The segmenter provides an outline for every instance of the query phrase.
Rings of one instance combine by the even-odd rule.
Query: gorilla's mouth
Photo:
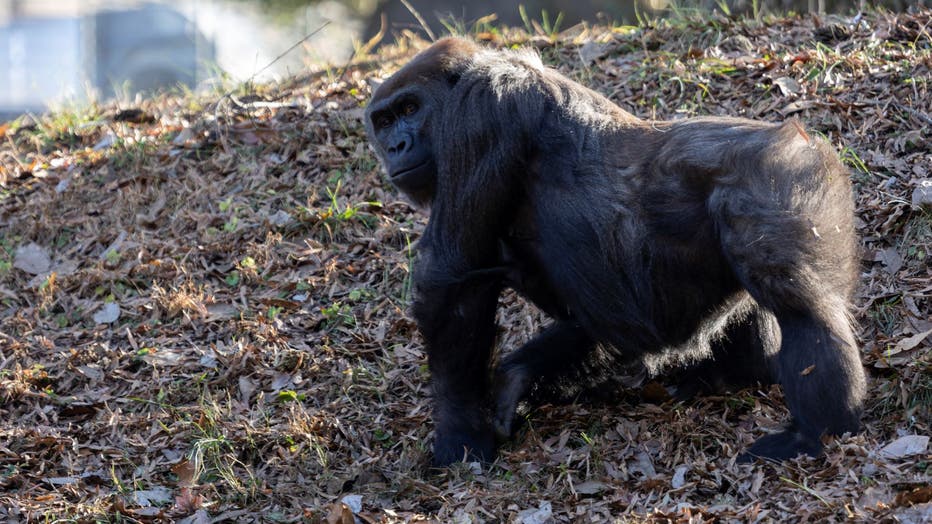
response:
[[[416,178],[424,174],[428,171],[432,169],[433,159],[427,159],[427,160],[411,167],[405,168],[390,174],[389,177],[393,183],[402,183],[409,178]]]
[[[405,168],[399,171],[390,174],[390,178],[394,179],[402,177],[412,172],[420,169],[426,166],[431,160],[426,160],[412,167]]]

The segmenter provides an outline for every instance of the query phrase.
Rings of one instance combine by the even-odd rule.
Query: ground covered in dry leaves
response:
[[[635,28],[574,28],[557,35],[472,31],[496,47],[521,43],[538,47],[545,61],[644,118],[676,118],[700,114],[737,115],[775,121],[797,116],[811,132],[827,136],[852,169],[862,241],[862,284],[855,310],[871,385],[863,434],[829,441],[825,457],[782,464],[735,465],[734,456],[763,432],[777,428],[788,417],[777,386],[675,405],[648,393],[627,392],[614,401],[541,407],[531,412],[528,425],[492,466],[466,465],[439,472],[428,470],[430,431],[425,354],[407,309],[412,249],[426,220],[385,182],[365,141],[361,116],[374,80],[392,73],[422,44],[407,42],[353,65],[272,86],[245,86],[206,98],[174,97],[69,111],[0,126],[0,521],[354,522],[747,521],[819,522],[840,520],[926,522],[932,519],[932,458],[928,445],[932,399],[932,215],[921,182],[932,177],[932,13],[872,14],[857,20],[802,18],[738,21],[722,16],[680,17]],[[506,351],[527,338],[547,319],[512,295],[502,298],[500,346]]]

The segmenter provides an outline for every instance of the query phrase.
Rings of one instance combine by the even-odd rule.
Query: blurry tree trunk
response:
[[[825,14],[825,0],[808,0],[808,12],[812,13]]]
[[[22,16],[23,8],[23,0],[8,0],[7,13],[7,19],[13,20]]]

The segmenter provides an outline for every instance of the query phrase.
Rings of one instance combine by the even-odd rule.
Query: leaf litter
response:
[[[932,219],[923,196],[932,163],[932,14],[922,9],[911,14],[872,13],[856,19],[774,18],[763,23],[713,14],[615,28],[578,26],[557,35],[529,35],[513,30],[478,35],[496,47],[527,43],[538,48],[546,62],[645,118],[676,118],[706,114],[744,116],[778,122],[793,116],[834,144],[852,171],[862,246],[862,282],[854,310],[871,385],[862,434],[827,440],[826,457],[775,464],[735,465],[734,456],[762,433],[777,430],[787,417],[779,387],[763,387],[677,405],[655,391],[622,390],[595,401],[537,407],[495,464],[429,469],[431,431],[425,353],[409,313],[411,250],[427,221],[381,177],[359,118],[373,86],[426,44],[411,37],[349,66],[343,75],[311,74],[215,99],[160,96],[131,107],[95,107],[81,125],[59,115],[38,117],[0,126],[0,517],[5,521],[126,519],[135,522],[532,522],[879,521],[928,522],[932,515],[930,420],[932,397]],[[547,319],[510,292],[501,299],[499,345],[504,352],[528,339]]]

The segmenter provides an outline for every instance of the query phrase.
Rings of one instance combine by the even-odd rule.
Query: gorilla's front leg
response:
[[[492,280],[461,282],[444,279],[421,279],[415,283],[416,295],[414,313],[420,330],[426,340],[433,398],[433,418],[435,426],[434,457],[433,461],[436,466],[443,466],[465,459],[493,460],[495,455],[495,440],[489,413],[489,389],[490,360],[495,334],[494,316],[501,284]],[[420,274],[437,274],[427,269]]]

